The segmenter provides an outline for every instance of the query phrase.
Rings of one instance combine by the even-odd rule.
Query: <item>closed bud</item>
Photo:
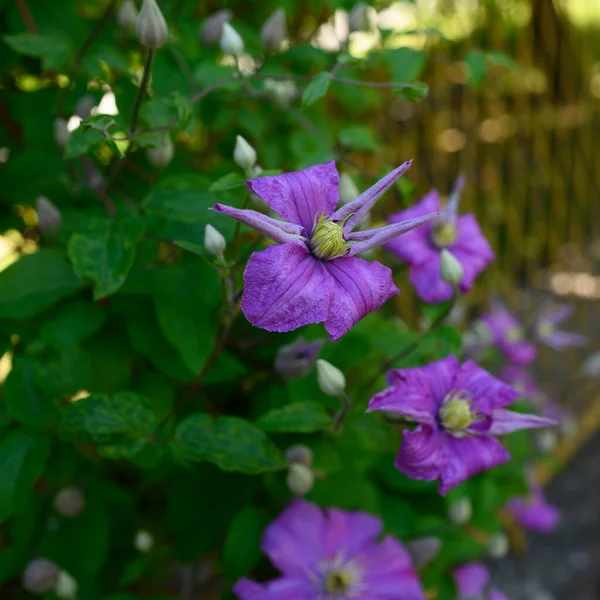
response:
[[[232,11],[225,9],[217,12],[207,18],[201,26],[200,31],[200,38],[201,42],[207,45],[211,45],[217,43],[220,39],[222,34],[223,26],[226,23],[232,18]]]
[[[253,178],[255,178],[259,176],[265,170],[258,164],[257,164],[252,168],[251,173]]]
[[[355,5],[348,15],[348,24],[350,33],[357,31],[365,31],[370,29],[372,24],[371,19],[371,8],[365,3],[362,2]]]
[[[70,132],[67,125],[67,121],[64,119],[59,117],[54,120],[53,130],[54,134],[54,138],[57,144],[60,148],[64,148],[68,141],[70,136]]]
[[[452,503],[449,508],[448,513],[450,519],[454,524],[463,525],[470,521],[472,514],[472,502],[467,498],[460,498],[460,499]]]
[[[264,81],[264,90],[277,102],[282,105],[286,105],[297,95],[297,87],[294,81],[290,80],[285,80],[281,81],[268,78]]]
[[[307,466],[311,466],[313,459],[313,453],[311,449],[301,444],[297,444],[290,447],[286,450],[285,455],[286,460],[290,465],[295,463],[299,463]]]
[[[346,383],[344,374],[337,368],[324,360],[320,359],[316,361],[317,371],[317,380],[319,387],[324,394],[331,396],[341,396],[344,392]]]
[[[43,196],[37,196],[35,204],[35,208],[37,213],[39,230],[43,233],[54,234],[61,227],[63,219],[61,214],[57,207],[47,198]]]
[[[244,43],[241,37],[233,27],[228,23],[223,23],[221,35],[219,42],[221,49],[224,53],[236,56],[242,53],[244,49]]]
[[[462,280],[464,273],[462,265],[451,252],[446,249],[442,249],[441,254],[440,274],[443,281],[444,281],[453,287],[457,287]]]
[[[23,574],[22,583],[25,590],[34,594],[42,594],[55,588],[59,575],[59,570],[56,564],[44,558],[37,558],[28,563]]]
[[[549,428],[538,431],[535,436],[536,445],[539,451],[545,453],[549,453],[553,452],[556,448],[558,443],[558,436],[556,431]]]
[[[169,135],[165,133],[162,145],[157,148],[148,148],[146,151],[146,155],[149,163],[155,167],[161,169],[167,166],[171,161],[174,155],[174,145]]]
[[[138,12],[135,4],[133,0],[124,0],[124,1],[119,8],[116,14],[116,18],[119,26],[125,30],[130,31],[134,29],[136,25],[136,20],[138,16]]]
[[[324,340],[317,340],[308,342],[302,336],[294,342],[290,344],[282,346],[277,352],[274,363],[274,369],[282,378],[291,380],[302,378],[312,370],[319,352],[324,344]]]
[[[55,589],[55,595],[63,600],[72,600],[76,598],[78,590],[78,586],[77,582],[70,574],[65,571],[61,571],[59,574],[57,583]]]
[[[142,45],[153,49],[157,49],[161,47],[167,42],[169,34],[167,24],[158,5],[155,0],[144,0],[141,9],[136,19],[136,31],[138,39]]]
[[[260,36],[263,47],[270,52],[278,50],[286,38],[287,34],[286,14],[283,8],[278,8],[264,23],[261,29]]]
[[[307,494],[312,490],[314,483],[314,474],[311,468],[301,463],[292,463],[289,468],[286,481],[288,487],[293,494],[297,496],[303,496]]]
[[[135,534],[134,541],[134,545],[135,549],[142,553],[147,553],[151,550],[154,545],[154,540],[151,534],[144,530],[140,530]]]
[[[210,224],[207,224],[205,228],[204,243],[205,249],[212,255],[221,260],[223,259],[223,254],[226,248],[226,241],[222,234]]]
[[[342,205],[344,205],[356,199],[360,194],[358,188],[353,180],[349,174],[344,172],[340,174],[339,185],[339,200]]]
[[[432,561],[439,552],[442,546],[441,540],[433,537],[425,537],[416,539],[408,543],[406,547],[412,559],[413,566],[417,571],[423,568]]]
[[[92,110],[96,105],[96,101],[94,97],[90,94],[86,94],[79,99],[76,105],[75,110],[75,114],[82,119],[85,119],[91,116]]]
[[[255,149],[241,136],[237,134],[233,157],[237,165],[246,171],[250,172],[256,164],[257,158],[257,154]]]
[[[76,517],[82,513],[85,508],[85,499],[81,489],[71,486],[64,488],[57,493],[54,499],[54,507],[58,513],[66,517]]]
[[[494,534],[488,539],[487,548],[488,555],[493,558],[498,559],[502,558],[508,554],[509,548],[509,542],[507,537],[503,532]]]

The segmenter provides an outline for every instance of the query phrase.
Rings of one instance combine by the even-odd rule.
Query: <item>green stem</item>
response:
[[[341,407],[334,417],[333,420],[332,428],[334,432],[339,432],[341,429],[343,424],[351,409],[351,401],[345,393],[339,396],[341,404]]]
[[[144,99],[147,93],[152,69],[152,65],[155,53],[155,49],[149,47],[148,50],[142,79],[135,102],[132,113],[130,125],[130,133],[134,133],[136,129],[139,116],[139,112]]]

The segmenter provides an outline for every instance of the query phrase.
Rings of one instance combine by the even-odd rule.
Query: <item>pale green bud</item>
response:
[[[347,173],[343,172],[340,176],[339,183],[339,200],[340,204],[344,205],[356,199],[360,194],[359,190],[351,176]]]
[[[116,14],[116,18],[119,26],[125,30],[130,31],[134,29],[136,25],[136,20],[138,16],[138,12],[135,4],[133,0],[124,0],[124,1],[119,8]]]
[[[488,555],[493,558],[498,559],[502,558],[508,554],[509,548],[509,542],[507,536],[503,533],[495,533],[488,539],[487,546]]]
[[[80,515],[85,510],[85,498],[81,490],[76,487],[70,486],[64,488],[58,492],[54,498],[54,507],[57,512],[63,516],[72,518]]]
[[[287,476],[286,481],[288,487],[293,494],[297,496],[303,496],[309,493],[312,489],[314,485],[314,474],[311,468],[301,463],[294,463],[290,465]]]
[[[138,39],[142,45],[153,49],[157,49],[161,47],[167,42],[169,33],[167,24],[156,0],[144,0],[140,11],[136,19],[136,31]]]
[[[208,252],[219,259],[223,260],[223,254],[226,248],[226,241],[222,234],[210,224],[207,224],[205,228],[204,241],[204,245],[207,251]]]
[[[442,249],[441,254],[440,274],[443,281],[454,287],[459,285],[464,275],[464,271],[461,264],[451,252],[445,249]]]
[[[221,49],[224,53],[236,56],[242,53],[244,49],[244,44],[243,40],[236,30],[228,23],[223,23],[220,41],[219,41]]]
[[[286,460],[290,465],[295,463],[299,463],[308,466],[312,465],[313,459],[313,453],[311,449],[301,444],[297,444],[290,447],[286,450],[285,455]]]
[[[268,51],[275,51],[279,49],[281,45],[287,37],[287,32],[286,15],[283,8],[277,8],[265,22],[261,29],[260,36],[263,47]]]
[[[274,100],[283,105],[287,105],[297,94],[297,87],[294,81],[290,80],[285,80],[281,81],[268,78],[264,81],[264,89]]]
[[[232,11],[225,9],[217,12],[207,18],[202,25],[200,29],[200,38],[201,42],[207,45],[211,45],[217,43],[220,39],[222,34],[223,26],[226,23],[232,18]]]
[[[417,571],[423,568],[432,561],[439,552],[442,546],[442,542],[438,539],[433,537],[425,537],[423,538],[418,538],[408,543],[406,547],[412,559],[413,566]]]
[[[150,552],[154,545],[154,539],[152,535],[148,532],[144,530],[140,530],[135,534],[134,541],[134,545],[135,549],[142,553],[146,553]]]
[[[157,148],[147,148],[146,155],[149,163],[155,167],[161,169],[167,166],[171,161],[174,155],[174,145],[169,135],[165,133],[162,145]]]
[[[55,594],[63,600],[73,600],[77,597],[78,586],[77,582],[70,574],[65,571],[61,571],[59,574],[57,583],[55,589]]]
[[[337,368],[328,362],[322,359],[318,359],[316,362],[317,372],[317,382],[322,392],[329,396],[339,396],[344,393],[346,382],[344,374]]]
[[[250,172],[256,164],[257,158],[257,154],[255,149],[241,136],[237,134],[233,157],[236,164],[246,171]]]
[[[450,519],[454,524],[463,525],[470,521],[472,514],[472,502],[467,498],[460,498],[460,499],[452,503],[449,508],[448,513]]]
[[[558,444],[558,435],[556,431],[549,428],[538,431],[535,435],[535,439],[536,445],[539,451],[545,453],[549,453],[553,452],[556,448]]]
[[[59,148],[64,148],[68,141],[71,133],[68,128],[67,121],[63,118],[59,117],[54,120],[53,128],[54,138]]]
[[[42,594],[55,588],[59,575],[59,570],[56,564],[44,558],[36,558],[27,564],[22,579],[22,583],[25,590],[34,594]]]
[[[63,221],[61,213],[55,205],[47,198],[43,196],[37,196],[35,204],[35,208],[37,213],[39,230],[43,233],[54,234],[61,226]]]

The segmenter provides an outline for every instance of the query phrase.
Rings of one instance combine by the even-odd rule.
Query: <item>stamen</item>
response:
[[[507,329],[505,333],[505,337],[507,341],[512,342],[517,342],[523,340],[524,334],[522,328],[517,326],[515,326]]]
[[[436,247],[441,248],[445,248],[453,244],[456,240],[458,233],[458,231],[455,224],[449,221],[444,220],[440,220],[432,227],[431,240]]]
[[[451,434],[457,437],[462,437],[466,432],[469,426],[477,420],[476,415],[472,412],[470,399],[463,390],[453,395],[449,394],[444,400],[443,404],[439,411],[439,415],[441,423],[444,429]]]
[[[316,215],[312,234],[309,243],[310,250],[315,257],[322,260],[329,260],[343,256],[348,252],[349,246],[345,241],[343,237],[343,226],[345,221],[335,222],[326,218],[323,212],[318,219]]]

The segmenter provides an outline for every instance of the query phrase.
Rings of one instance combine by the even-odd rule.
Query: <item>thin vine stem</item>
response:
[[[148,90],[152,70],[152,66],[155,54],[154,48],[148,48],[142,79],[135,102],[133,109],[129,128],[131,133],[136,131],[141,106]]]

